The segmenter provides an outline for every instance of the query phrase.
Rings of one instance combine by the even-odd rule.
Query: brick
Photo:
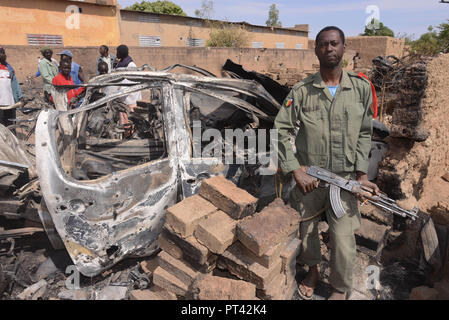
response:
[[[277,275],[282,271],[282,259],[278,258],[271,268],[266,268],[250,259],[245,253],[243,245],[237,241],[231,246],[220,256],[218,261],[220,265],[226,269],[232,274],[245,281],[255,284],[258,289],[265,289],[266,285]]]
[[[156,256],[144,261],[143,260],[140,264],[142,269],[146,274],[151,275],[152,275],[154,271],[158,266],[158,260]]]
[[[236,233],[237,239],[256,255],[260,256],[269,250],[273,246],[283,241],[291,234],[298,230],[299,224],[299,214],[292,208],[284,204],[281,199],[276,199],[259,213],[244,219],[237,224],[236,229]]]
[[[233,183],[221,175],[202,181],[199,195],[211,202],[215,206],[229,215],[234,219],[240,219],[249,215],[252,215],[255,211],[257,203],[257,199],[251,195],[246,191],[239,188]]]
[[[257,290],[257,297],[263,300],[291,300],[297,288],[297,284],[295,279],[282,273],[281,273],[272,280],[265,290]]]
[[[193,296],[195,300],[256,300],[256,289],[255,285],[248,282],[209,275],[205,275],[199,277],[192,285]]]
[[[222,211],[217,211],[199,223],[194,234],[197,240],[215,254],[221,254],[236,240],[235,235],[235,228],[237,221],[230,218],[227,214]]]
[[[212,204],[198,195],[194,195],[185,199],[173,206],[167,209],[166,214],[166,223],[177,233],[186,238],[193,235],[195,229],[199,222],[213,212],[217,211],[217,208]]]
[[[177,300],[176,295],[167,291],[163,289],[158,289],[164,291],[156,291],[152,288],[153,289],[143,290],[134,290],[130,292],[130,300]]]
[[[182,259],[183,257],[183,253],[181,249],[174,242],[169,240],[161,234],[158,239],[158,243],[160,248],[164,251],[168,253],[173,257],[177,259]]]
[[[255,262],[266,268],[268,268],[272,267],[275,262],[276,264],[279,259],[280,255],[280,254],[283,249],[286,245],[283,243],[279,243],[271,248],[265,253],[259,257],[254,254],[251,250],[242,245],[241,247],[242,249],[242,253],[247,256],[250,260]]]
[[[244,246],[242,246],[243,253],[248,256],[248,258],[261,265],[267,268],[271,268],[275,262],[276,263],[280,256],[282,251],[286,248],[287,244],[291,241],[291,239],[297,235],[297,231],[292,234],[286,240],[273,246],[266,252],[259,257],[255,255],[252,251],[248,249]]]
[[[180,280],[187,285],[191,284],[199,274],[199,272],[193,269],[193,268],[182,261],[173,257],[166,252],[163,251],[159,253],[158,258],[159,266],[170,273],[175,276]]]
[[[214,268],[217,256],[211,252],[204,246],[198,242],[194,236],[189,237],[185,239],[179,236],[171,230],[170,230],[168,226],[164,226],[162,231],[161,236],[167,240],[167,242],[171,244],[171,251],[175,253],[175,255],[170,254],[176,258],[188,262],[191,266],[199,271],[203,272],[207,272]]]
[[[293,238],[295,239],[292,239],[284,250],[280,255],[282,262],[282,269],[285,273],[295,267],[296,263],[296,259],[299,254],[301,242],[301,240],[297,238]]]
[[[432,288],[425,286],[421,286],[419,287],[415,287],[411,292],[409,298],[409,300],[436,300],[438,296],[438,291]]]
[[[154,271],[153,278],[153,283],[158,286],[167,290],[177,295],[181,296],[185,296],[188,290],[188,285],[187,285],[173,275],[168,272],[160,267],[159,267]]]
[[[378,250],[382,249],[384,245],[389,232],[390,228],[383,225],[380,225],[367,219],[362,218],[361,223],[361,227],[355,232],[356,240],[357,245],[360,245],[377,252]]]

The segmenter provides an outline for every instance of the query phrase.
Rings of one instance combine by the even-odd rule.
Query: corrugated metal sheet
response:
[[[36,34],[27,34],[27,37],[28,45],[33,45],[40,46],[44,45],[51,46],[63,46],[63,39],[62,35],[56,35]]]
[[[203,24],[202,21],[192,20],[187,20],[186,23],[186,25],[190,26],[201,27],[202,27]]]
[[[253,32],[261,33],[270,32],[264,28],[257,27],[253,27],[252,29],[252,33]]]
[[[160,17],[156,15],[148,14],[139,14],[138,19],[139,22],[154,23],[160,23]]]
[[[252,42],[252,48],[263,48],[263,42]]]
[[[161,47],[161,37],[159,36],[146,36],[140,35],[139,38],[139,45],[142,47]]]
[[[203,39],[187,38],[187,46],[192,47],[204,47],[204,41]]]

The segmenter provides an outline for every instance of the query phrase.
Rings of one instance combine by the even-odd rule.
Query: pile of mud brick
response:
[[[203,181],[198,195],[194,195],[167,209],[166,214],[166,221],[159,239],[159,245],[162,250],[158,255],[158,265],[153,274],[153,284],[164,289],[180,298],[204,300],[251,300],[255,299],[274,300],[291,300],[297,287],[295,276],[296,257],[301,246],[298,237],[299,215],[295,210],[285,204],[281,199],[277,199],[260,212],[255,214],[257,199],[222,176],[217,176]]]

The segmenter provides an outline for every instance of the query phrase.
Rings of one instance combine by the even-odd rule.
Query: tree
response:
[[[365,26],[365,30],[363,34],[360,35],[364,36],[387,36],[394,37],[395,35],[393,31],[378,20],[372,19],[371,24],[370,26]],[[378,25],[377,29],[371,26]]]
[[[205,44],[209,47],[249,47],[249,36],[244,27],[232,25],[228,22],[216,22],[210,24],[211,28],[210,37]]]
[[[277,9],[275,4],[272,4],[270,7],[268,15],[268,19],[266,22],[266,24],[267,26],[282,27],[282,23],[279,20],[279,10]]]
[[[435,28],[429,25],[428,32],[424,34],[417,40],[412,42],[411,46],[412,52],[419,54],[426,55],[435,55],[441,52],[445,53],[449,51],[449,23],[443,23]]]
[[[152,2],[148,1],[141,1],[140,3],[136,2],[136,3],[126,8],[126,9],[131,10],[148,12],[155,13],[169,14],[174,15],[187,16],[187,14],[183,11],[181,7],[170,1],[156,1]]]
[[[214,4],[213,0],[202,0],[202,2],[201,9],[196,9],[195,12],[195,16],[204,19],[211,19],[212,16],[214,12]]]
[[[440,29],[438,37],[439,39],[441,51],[442,52],[446,53],[449,52],[449,22],[448,24],[449,20],[447,20],[447,22],[439,25],[438,27],[439,31]]]

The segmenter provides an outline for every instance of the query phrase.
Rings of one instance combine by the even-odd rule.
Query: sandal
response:
[[[314,293],[314,287],[309,287],[304,284],[302,281],[298,287],[297,291],[299,296],[304,300],[312,300]],[[309,296],[304,292],[301,290],[301,286],[303,287],[312,288],[312,294]]]
[[[298,286],[297,290],[300,297],[304,300],[312,300],[314,294],[314,290],[318,282],[320,277],[319,274],[316,276],[311,273],[309,271],[305,278],[304,278]],[[312,292],[311,295],[307,295],[307,288],[310,288]],[[306,285],[305,282],[306,279],[310,280],[308,282],[312,283],[312,285]]]

